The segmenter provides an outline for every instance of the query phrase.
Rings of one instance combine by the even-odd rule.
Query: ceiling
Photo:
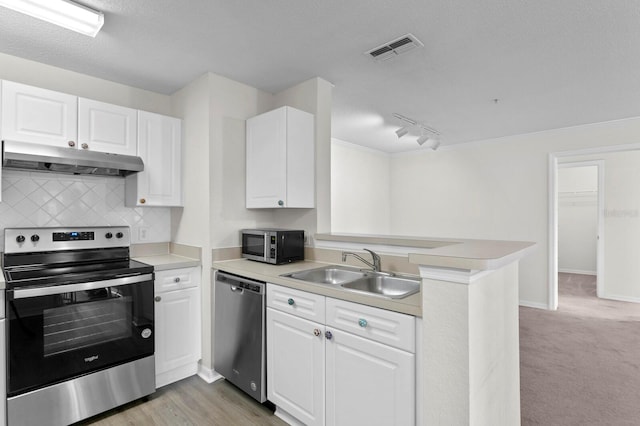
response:
[[[398,140],[394,132],[402,123],[391,115],[397,112],[438,130],[445,145],[631,117],[640,115],[640,3],[636,0],[536,0],[268,0],[225,1],[221,0],[86,0],[78,2],[105,12],[105,25],[95,40],[0,7],[0,52],[41,62],[169,95],[205,72],[210,71],[273,93],[318,75],[333,84],[332,137],[391,153],[421,149],[410,134]],[[425,46],[383,62],[375,62],[363,52],[408,33],[415,35]]]

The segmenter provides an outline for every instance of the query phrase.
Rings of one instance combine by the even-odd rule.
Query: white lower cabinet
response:
[[[307,317],[311,316],[304,292],[268,283],[267,290],[267,379],[268,399],[277,406],[276,414],[293,424],[341,426],[415,425],[416,414],[415,349],[415,317],[335,299],[314,295],[313,316],[325,319],[322,323],[302,318],[297,311]],[[287,305],[274,303],[279,300],[287,300]]]
[[[156,388],[193,375],[197,373],[198,363],[201,356],[200,339],[201,328],[200,301],[200,273],[199,268],[186,268],[156,272],[155,287],[155,350]],[[174,284],[171,291],[162,291],[168,281]],[[183,281],[185,286],[180,287]]]
[[[290,415],[310,426],[324,424],[325,370],[324,326],[314,322],[272,309],[267,308],[267,379],[268,399]]]

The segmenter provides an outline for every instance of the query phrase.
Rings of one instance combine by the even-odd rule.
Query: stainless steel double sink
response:
[[[361,293],[391,298],[394,299],[400,299],[419,292],[421,280],[416,278],[404,276],[395,275],[383,272],[379,272],[350,268],[339,265],[327,265],[329,266],[304,271],[289,273],[280,276],[290,278],[312,283],[338,286],[346,290]]]

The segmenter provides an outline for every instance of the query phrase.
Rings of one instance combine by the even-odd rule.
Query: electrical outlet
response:
[[[142,227],[138,227],[138,240],[141,241],[147,241],[148,239],[148,227],[144,227],[140,226]]]

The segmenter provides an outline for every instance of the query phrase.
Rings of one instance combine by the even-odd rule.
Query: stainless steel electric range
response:
[[[152,393],[155,389],[154,354],[154,336],[153,267],[130,259],[130,233],[128,227],[79,227],[75,228],[21,228],[5,229],[5,252],[3,256],[3,268],[6,284],[7,348],[7,417],[9,425],[67,425]]]

